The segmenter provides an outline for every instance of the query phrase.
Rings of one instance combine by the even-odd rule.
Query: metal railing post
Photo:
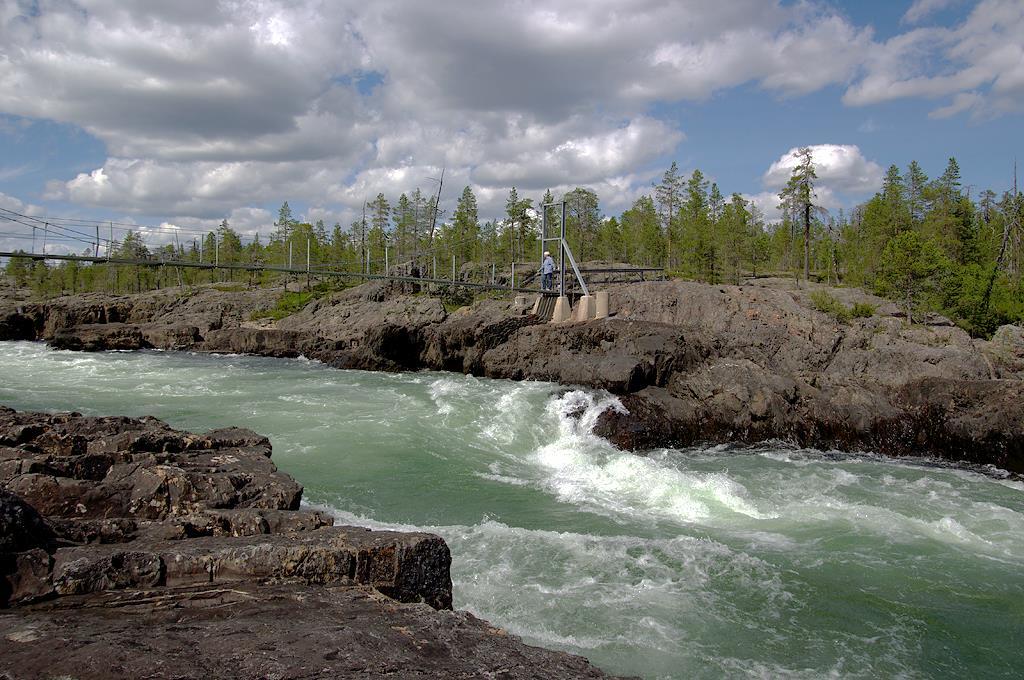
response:
[[[566,205],[563,199],[561,206],[560,245],[560,285],[559,296],[565,296],[565,272],[566,238]]]

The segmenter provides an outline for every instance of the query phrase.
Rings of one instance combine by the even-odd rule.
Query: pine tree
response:
[[[809,147],[801,147],[796,153],[797,164],[793,169],[791,176],[786,186],[779,195],[782,209],[790,215],[790,219],[796,217],[801,221],[803,228],[804,263],[803,267],[805,280],[809,280],[811,241],[811,219],[814,208],[814,183],[817,177],[814,166],[812,152]]]
[[[418,253],[422,243],[421,243],[423,236],[429,232],[431,220],[431,213],[428,202],[418,187],[413,192],[410,201],[413,213],[412,228],[412,250],[414,254]]]
[[[925,193],[929,180],[916,160],[910,163],[905,179],[911,223],[915,228],[919,228],[923,222],[926,209]]]
[[[599,200],[596,192],[590,189],[578,187],[564,195],[567,206],[567,239],[578,263],[592,257],[594,244],[600,222]]]
[[[932,283],[942,264],[941,252],[931,239],[922,239],[916,232],[908,231],[900,234],[890,241],[882,254],[881,267],[883,291],[892,294],[902,302],[908,323],[913,322],[913,314],[926,287]]]
[[[243,250],[240,235],[229,226],[227,219],[223,219],[216,232],[216,237],[218,245],[220,262],[225,263],[231,263],[239,261],[240,256]]]
[[[401,262],[402,254],[409,252],[409,242],[416,229],[415,221],[416,215],[412,202],[406,194],[402,192],[395,207],[393,216],[394,228],[395,262]]]
[[[276,228],[271,237],[271,242],[275,242],[283,243],[287,241],[290,233],[290,230],[294,222],[291,209],[286,200],[279,209],[279,215],[278,219],[275,223]]]
[[[458,200],[453,220],[454,239],[453,252],[458,258],[460,262],[466,263],[472,259],[476,252],[475,246],[479,236],[479,225],[477,201],[471,187],[467,185]]]
[[[661,183],[655,187],[655,197],[661,209],[661,218],[666,238],[666,267],[671,268],[677,265],[677,260],[674,246],[673,231],[676,217],[681,204],[682,180],[679,174],[677,163],[673,161],[670,167],[664,174]]]
[[[520,210],[521,206],[521,202],[516,188],[514,185],[510,190],[506,201],[505,212],[505,234],[507,234],[508,248],[508,256],[511,261],[521,260],[518,246],[516,239],[518,234],[517,223],[521,216]]]
[[[750,241],[752,237],[750,221],[751,215],[747,208],[747,203],[740,194],[734,192],[729,203],[724,206],[719,223],[720,227],[718,231],[722,240],[724,259],[727,268],[724,277],[738,286],[741,282],[744,261],[750,257],[751,249]]]
[[[679,238],[678,242],[683,253],[682,260],[686,270],[690,275],[707,282],[715,282],[719,274],[718,251],[713,236],[708,193],[708,182],[700,170],[695,169],[686,183],[685,195],[677,217]]]
[[[599,259],[615,262],[623,259],[623,254],[622,231],[619,221],[614,217],[609,217],[601,222],[597,236],[596,254]]]
[[[370,260],[379,262],[379,266],[383,271],[383,265],[386,258],[385,250],[387,249],[391,222],[391,210],[390,205],[383,193],[378,193],[377,197],[367,206],[370,213],[370,227],[367,237],[370,250]]]
[[[626,258],[630,262],[646,266],[663,265],[665,254],[665,241],[660,228],[658,211],[652,198],[645,195],[637,199],[628,210],[622,214],[621,223]]]
[[[888,170],[883,181],[882,196],[887,213],[886,217],[887,221],[886,237],[891,237],[909,228],[910,214],[909,214],[905,183],[896,165],[891,165]]]
[[[724,198],[716,182],[712,183],[708,200],[709,214],[712,222],[718,222],[723,215],[725,204]],[[735,199],[736,194],[732,195]]]

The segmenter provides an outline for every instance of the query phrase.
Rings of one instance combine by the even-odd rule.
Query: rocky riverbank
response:
[[[451,611],[450,553],[442,538],[429,534],[388,532],[338,526],[322,513],[299,509],[302,487],[272,464],[269,440],[250,431],[233,428],[199,434],[177,431],[158,420],[18,412],[0,406],[0,678],[185,678],[484,677],[535,678],[540,667],[551,677],[605,677],[582,658],[531,647],[467,613]]]
[[[449,313],[440,300],[410,288],[371,283],[315,300],[301,311],[276,322],[250,322],[254,312],[272,307],[280,291],[161,291],[134,296],[82,295],[35,304],[9,303],[0,309],[0,339],[44,339],[55,347],[80,350],[156,348],[311,357],[337,367],[376,370],[439,369],[500,378],[545,380],[605,389],[620,396],[626,412],[606,412],[598,426],[600,433],[624,448],[639,450],[704,442],[750,442],[780,438],[810,447],[876,451],[896,455],[930,455],[1024,472],[1024,328],[1006,325],[989,341],[974,340],[942,318],[932,317],[922,324],[907,325],[894,305],[852,289],[829,290],[842,303],[866,302],[875,308],[872,316],[841,321],[814,308],[807,291],[777,282],[744,286],[719,286],[670,281],[611,285],[612,315],[609,319],[551,325],[507,301],[485,300]]]

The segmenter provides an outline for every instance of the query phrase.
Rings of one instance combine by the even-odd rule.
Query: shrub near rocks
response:
[[[811,293],[810,298],[816,309],[831,316],[840,323],[847,323],[854,318],[868,318],[874,315],[876,307],[870,303],[858,302],[851,307],[847,307],[828,292],[820,290]]]

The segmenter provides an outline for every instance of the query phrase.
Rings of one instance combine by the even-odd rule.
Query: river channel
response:
[[[329,510],[339,522],[382,528],[429,530],[443,536],[452,549],[455,604],[533,643],[584,655],[606,671],[652,678],[785,677],[1018,677],[1024,665],[1024,484],[998,475],[881,457],[795,449],[783,444],[653,451],[642,456],[621,452],[589,432],[600,410],[620,407],[612,396],[545,383],[490,380],[444,373],[391,374],[336,370],[306,360],[152,352],[83,354],[50,350],[43,344],[0,342],[0,404],[26,410],[74,410],[93,415],[154,415],[179,428],[197,431],[234,424],[270,436],[277,465],[305,485],[305,503]]]

